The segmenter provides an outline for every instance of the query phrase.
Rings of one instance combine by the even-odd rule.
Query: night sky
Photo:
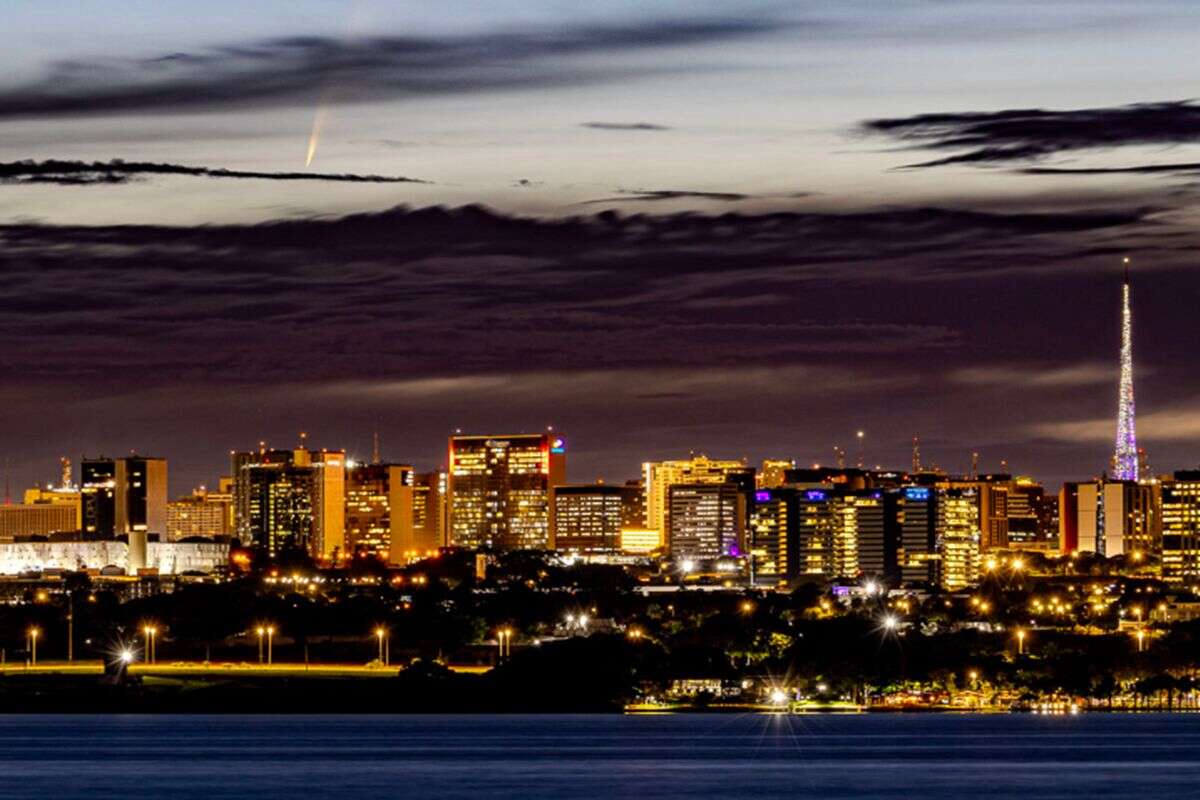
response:
[[[865,429],[867,462],[906,467],[914,434],[927,462],[961,472],[977,449],[983,470],[1009,466],[1053,484],[1105,469],[1115,433],[1120,259],[1132,256],[1138,433],[1156,473],[1200,462],[1198,216],[1200,208],[1200,6],[1192,2],[671,2],[331,2],[6,1],[0,67],[0,439],[14,490],[55,477],[59,455],[145,453],[168,457],[175,493],[223,473],[230,448],[292,445],[302,429],[313,443],[367,457],[377,428],[385,457],[429,469],[441,465],[449,432],[566,431],[571,480],[634,478],[642,461],[703,451],[714,457],[781,457],[829,464],[835,443],[854,454],[854,431]]]

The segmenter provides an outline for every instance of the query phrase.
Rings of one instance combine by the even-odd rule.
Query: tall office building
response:
[[[1051,550],[1057,547],[1057,529],[1052,540],[1044,536],[1043,508],[1045,504],[1045,493],[1043,487],[1028,478],[1015,478],[1008,486],[1007,499],[1008,547],[1016,549]]]
[[[413,541],[411,550],[423,554],[430,554],[447,545],[447,536],[448,514],[447,509],[448,473],[443,470],[426,473],[418,473],[414,476],[413,489]]]
[[[165,459],[139,456],[135,455],[117,459],[99,458],[82,460],[80,485],[82,528],[85,534],[104,538],[136,532],[157,533],[165,536],[167,531],[167,463]]]
[[[712,460],[702,454],[686,460],[643,463],[643,483],[645,488],[646,518],[646,529],[659,531],[663,544],[667,543],[670,521],[669,493],[672,486],[682,484],[734,484],[747,492],[755,490],[755,470],[741,461],[725,460]]]
[[[729,483],[672,484],[669,489],[668,510],[669,525],[667,545],[672,559],[710,560],[728,556],[737,557],[746,553],[747,493],[741,486]]]
[[[615,555],[621,553],[621,536],[625,495],[629,492],[625,486],[597,484],[555,486],[552,490],[553,506],[553,527],[552,548],[561,553],[576,553],[582,555]]]
[[[314,539],[309,550],[314,557],[326,560],[349,555],[345,540],[345,466],[346,460],[344,451],[321,451],[310,451],[311,465],[315,472],[314,525]]]
[[[228,493],[207,491],[203,488],[197,488],[191,495],[179,498],[167,504],[167,539],[175,541],[195,537],[214,538],[232,535],[232,495]]]
[[[411,466],[379,463],[363,464],[348,462],[345,473],[345,545],[347,554],[371,556],[394,563],[402,563],[425,553],[417,553],[413,536],[414,515],[413,510],[413,471]]]
[[[795,558],[798,575],[815,580],[822,580],[834,577],[834,547],[835,529],[844,523],[839,514],[841,495],[833,490],[821,488],[799,489],[796,497],[797,517],[795,547],[796,553]]]
[[[1130,553],[1153,554],[1159,553],[1162,528],[1157,501],[1158,492],[1157,487],[1148,483],[1101,480],[1077,484],[1077,530],[1080,549],[1109,557]]]
[[[621,487],[622,491],[622,529],[629,530],[647,530],[646,521],[646,501],[644,485],[642,479],[626,481]]]
[[[842,512],[842,524],[848,531],[852,530],[856,544],[858,574],[881,580],[893,585],[899,583],[898,542],[887,523],[887,506],[882,490],[870,490],[846,495]]]
[[[1010,527],[1009,512],[1010,491],[1013,485],[1012,476],[1007,474],[981,475],[972,479],[953,479],[937,482],[936,487],[942,489],[974,490],[979,508],[979,521],[981,532],[981,548],[985,551],[992,549],[1004,549],[1010,547],[1009,536]]]
[[[897,544],[898,571],[901,581],[906,584],[931,584],[937,580],[939,556],[936,541],[937,518],[936,507],[936,490],[929,487],[909,487],[889,492],[886,496],[889,502],[888,523],[893,526],[893,536]]]
[[[230,455],[233,478],[235,526],[239,538],[274,555],[290,547],[304,549],[315,558],[330,560],[345,556],[345,457],[343,451],[297,449],[293,450],[272,450],[264,447],[257,451],[234,452]]]
[[[449,442],[449,541],[451,545],[469,548],[526,549],[547,549],[551,543],[551,488],[565,483],[565,442],[561,437],[547,434],[523,434],[504,436],[451,436]]]
[[[796,490],[784,488],[757,489],[751,509],[749,526],[751,567],[752,580],[755,585],[774,587],[784,585],[798,576],[797,494]]]
[[[1172,478],[1162,482],[1162,539],[1161,568],[1163,581],[1176,586],[1195,587],[1200,586],[1200,470],[1176,471]]]
[[[936,549],[938,554],[939,584],[943,588],[953,592],[976,584],[980,576],[981,553],[978,497],[972,489],[945,489],[938,491],[936,499]]]

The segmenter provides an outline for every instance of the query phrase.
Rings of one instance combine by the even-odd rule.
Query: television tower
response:
[[[1138,451],[1135,427],[1135,408],[1133,382],[1132,331],[1130,301],[1129,257],[1123,259],[1124,275],[1122,294],[1119,401],[1114,461],[1114,477],[1118,480],[1138,480]]]

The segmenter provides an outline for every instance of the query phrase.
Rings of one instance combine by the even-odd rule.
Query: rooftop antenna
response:
[[[864,467],[864,447],[865,431],[861,430],[857,430],[856,435],[858,445],[857,460],[857,466],[860,470]]]
[[[835,444],[833,447],[836,467],[839,469],[845,469],[845,452],[839,445]]]
[[[378,429],[376,429],[373,434],[372,464],[381,464],[379,437]]]
[[[970,475],[971,479],[976,479],[978,476],[979,451],[973,451],[971,455]]]
[[[299,432],[299,449],[305,449],[307,440],[307,433],[303,431]]]
[[[912,473],[918,473],[922,471],[921,457],[918,436],[914,436],[912,440]]]

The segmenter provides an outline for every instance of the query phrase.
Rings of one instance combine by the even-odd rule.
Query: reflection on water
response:
[[[1181,798],[1200,794],[1200,715],[982,716],[841,716],[681,715],[677,716],[465,716],[293,717],[219,716],[0,716],[0,766],[5,798],[102,798],[351,797],[692,798],[703,796],[770,798],[961,798],[972,796],[1039,798],[1088,797]]]

